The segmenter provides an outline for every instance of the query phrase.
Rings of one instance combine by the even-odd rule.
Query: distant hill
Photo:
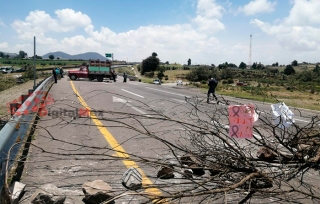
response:
[[[46,54],[41,57],[45,59],[50,57],[48,56],[50,55],[54,55],[55,59],[58,57],[61,59],[73,59],[71,60],[78,59],[87,60],[91,59],[95,60],[99,59],[100,60],[106,60],[107,58],[98,53],[94,52],[89,52],[81,54],[73,55],[72,55],[59,51],[55,52],[51,52]]]

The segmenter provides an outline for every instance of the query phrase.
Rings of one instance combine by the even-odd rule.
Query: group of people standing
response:
[[[52,73],[56,84],[58,79],[60,80],[61,78],[65,78],[63,76],[63,72],[64,72],[61,66],[60,69],[58,66],[57,68],[53,68]]]

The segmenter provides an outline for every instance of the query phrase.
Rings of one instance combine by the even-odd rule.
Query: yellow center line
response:
[[[116,155],[120,158],[122,158],[122,161],[127,168],[133,167],[138,169],[142,176],[142,184],[143,186],[148,185],[152,185],[153,183],[152,182],[139,167],[134,161],[130,160],[129,161],[129,156],[126,152],[121,146],[107,129],[97,117],[94,113],[95,112],[90,112],[89,116],[111,147],[116,153]],[[91,110],[90,108],[84,100],[80,95],[76,89],[72,81],[70,81],[72,88],[74,92],[77,96],[82,106],[86,108],[89,112]],[[145,191],[148,193],[156,195],[161,195],[161,191],[159,189],[155,188],[147,188]]]

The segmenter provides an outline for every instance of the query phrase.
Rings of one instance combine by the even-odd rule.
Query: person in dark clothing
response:
[[[61,66],[59,71],[60,71],[61,78],[65,78],[63,76],[63,72],[64,72],[62,68]]]
[[[215,90],[218,84],[218,81],[216,79],[212,78],[210,79],[208,84],[209,88],[207,95],[207,103],[209,103],[210,94],[212,93],[213,97],[217,100],[215,101],[218,101],[218,99],[215,94]]]
[[[127,79],[127,74],[125,73],[124,72],[123,77],[124,78],[123,82],[126,83]]]
[[[56,84],[57,82],[57,75],[56,70],[57,69],[53,68],[52,72],[55,82]]]
[[[111,73],[114,81],[115,83],[116,81],[116,79],[117,75],[113,69]]]

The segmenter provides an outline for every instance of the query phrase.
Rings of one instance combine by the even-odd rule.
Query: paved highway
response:
[[[117,194],[125,192],[125,188],[121,184],[121,176],[128,168],[132,166],[140,169],[144,176],[143,185],[162,183],[156,177],[160,165],[154,165],[143,162],[143,158],[149,158],[160,163],[167,161],[175,162],[174,156],[162,139],[178,146],[190,146],[190,142],[186,136],[191,124],[195,127],[213,127],[212,118],[218,121],[222,127],[228,124],[226,103],[231,104],[249,103],[249,101],[227,97],[218,105],[214,103],[209,104],[205,103],[205,94],[196,89],[185,86],[177,86],[173,84],[154,85],[133,81],[123,83],[120,75],[117,82],[105,81],[101,83],[84,80],[71,81],[67,78],[63,78],[53,85],[48,95],[54,99],[54,103],[46,105],[46,109],[48,114],[40,119],[36,136],[31,149],[21,182],[27,184],[27,192],[24,198],[24,203],[29,203],[28,199],[33,191],[38,187],[47,183],[52,183],[61,188],[68,189],[69,195],[68,203],[82,203],[83,195],[81,191],[81,185],[85,182],[100,179],[110,184]],[[293,110],[298,125],[307,125],[313,116],[320,113],[306,110],[301,111]],[[262,103],[255,103],[261,118],[270,118],[271,109],[270,104]],[[125,196],[118,200],[127,203],[129,199],[134,203],[142,203],[139,197]],[[151,188],[146,192],[160,194],[160,190],[156,188]],[[250,144],[244,140],[240,143],[245,146]],[[227,137],[228,131],[222,129],[223,134]],[[177,151],[177,156],[181,156],[185,153]],[[261,129],[261,132],[269,133],[268,131]],[[257,129],[261,123],[257,122]]]

